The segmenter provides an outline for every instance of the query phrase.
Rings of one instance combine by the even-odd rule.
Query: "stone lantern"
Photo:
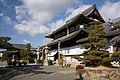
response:
[[[44,51],[45,55],[44,66],[48,66],[48,59],[49,47],[47,45],[44,47],[45,53]]]
[[[37,60],[40,60],[40,46],[38,46],[37,50],[35,51],[37,51],[36,55],[37,55],[35,58],[35,64],[37,64]]]

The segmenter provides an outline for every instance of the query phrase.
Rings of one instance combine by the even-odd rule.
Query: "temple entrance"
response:
[[[54,60],[55,62],[58,58],[58,51],[54,56]]]

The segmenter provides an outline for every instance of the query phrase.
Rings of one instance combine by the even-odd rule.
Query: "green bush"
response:
[[[7,63],[10,67],[12,65],[16,66],[17,62],[15,61],[7,61]]]
[[[37,63],[42,63],[42,60],[37,60]]]
[[[102,65],[104,66],[111,67],[111,61],[113,61],[115,59],[111,57],[106,57],[102,59]]]
[[[35,63],[34,59],[30,58],[29,59],[29,63]]]
[[[27,63],[28,62],[22,62],[24,65],[24,67]]]
[[[12,61],[12,63],[15,67],[17,63],[16,61]]]
[[[18,64],[20,67],[22,64],[22,62],[19,61]]]
[[[96,60],[86,60],[88,61],[84,61],[86,67],[87,66],[95,67],[99,66],[99,62]]]
[[[11,61],[7,61],[7,63],[9,66],[13,64],[12,63]]]
[[[73,56],[70,58],[81,59],[80,56],[76,55],[77,56]]]
[[[117,59],[120,59],[120,51],[117,51],[111,54],[113,55],[110,57],[113,57]]]

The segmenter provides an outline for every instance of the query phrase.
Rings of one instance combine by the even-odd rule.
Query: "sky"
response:
[[[44,36],[48,34],[62,26],[68,20],[72,18],[83,11],[84,10],[94,4],[96,4],[98,10],[105,21],[107,21],[110,19],[114,19],[120,17],[120,0],[0,0],[0,36],[7,36],[11,37],[10,43],[17,44],[22,44],[31,43],[31,46],[36,47],[45,44],[51,40],[52,39],[45,38]]]

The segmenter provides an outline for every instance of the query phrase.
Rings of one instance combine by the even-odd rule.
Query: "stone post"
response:
[[[15,61],[15,55],[13,53],[12,60],[13,61]]]
[[[49,48],[47,45],[43,48],[45,49],[45,53],[44,51],[45,55],[44,66],[48,66],[48,56],[49,50],[48,52]]]
[[[35,57],[35,64],[37,64],[37,59]]]
[[[40,46],[38,46],[37,51],[37,60],[41,59],[40,58]]]

